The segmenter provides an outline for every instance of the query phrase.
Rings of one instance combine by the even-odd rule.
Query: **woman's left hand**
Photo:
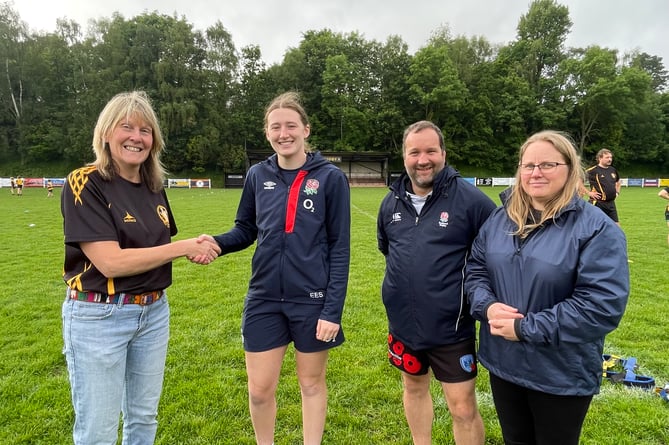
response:
[[[340,329],[340,325],[336,323],[330,322],[319,318],[317,325],[316,338],[319,340],[326,342],[334,341]]]
[[[518,341],[519,339],[516,335],[514,325],[516,319],[510,319],[495,319],[489,320],[490,334],[496,336],[500,336],[510,341]]]

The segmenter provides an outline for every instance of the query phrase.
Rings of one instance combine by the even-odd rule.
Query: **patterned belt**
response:
[[[68,294],[70,299],[81,301],[110,304],[116,304],[120,302],[124,304],[150,305],[161,298],[164,294],[163,290],[149,292],[138,294],[119,293],[110,295],[101,293],[91,292],[84,292],[70,289]]]

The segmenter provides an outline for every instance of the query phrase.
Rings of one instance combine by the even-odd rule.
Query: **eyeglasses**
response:
[[[521,173],[528,174],[534,173],[533,172],[536,167],[543,173],[550,172],[554,171],[559,165],[569,165],[565,163],[553,162],[542,162],[544,163],[536,164],[529,163],[527,164],[519,164],[520,170],[521,168]]]

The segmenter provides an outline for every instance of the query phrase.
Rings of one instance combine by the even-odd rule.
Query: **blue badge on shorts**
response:
[[[460,357],[460,364],[463,370],[467,372],[474,372],[476,369],[476,364],[474,358],[472,354],[467,354],[465,355]]]

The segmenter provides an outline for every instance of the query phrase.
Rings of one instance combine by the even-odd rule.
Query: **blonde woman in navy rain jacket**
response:
[[[214,237],[224,254],[244,249],[258,240],[252,263],[252,274],[245,303],[242,326],[248,381],[250,411],[257,443],[269,445],[273,440],[276,412],[275,394],[284,355],[290,342],[295,343],[297,372],[302,397],[304,445],[320,444],[323,435],[327,405],[326,369],[329,349],[343,343],[344,336],[340,326],[348,279],[350,255],[350,197],[348,181],[343,172],[318,153],[308,153],[306,139],[310,132],[307,116],[295,93],[285,93],[270,103],[265,116],[265,133],[276,154],[248,170],[233,230]]]
[[[579,198],[577,191],[582,175],[579,156],[569,139],[557,131],[544,131],[531,136],[521,147],[515,185],[502,198],[505,205],[497,209],[484,224],[473,244],[466,271],[465,287],[470,301],[472,315],[480,322],[479,360],[490,372],[491,389],[506,444],[578,444],[582,425],[592,398],[599,391],[602,375],[602,355],[605,336],[617,327],[625,310],[630,288],[625,236],[618,226],[602,212]]]

